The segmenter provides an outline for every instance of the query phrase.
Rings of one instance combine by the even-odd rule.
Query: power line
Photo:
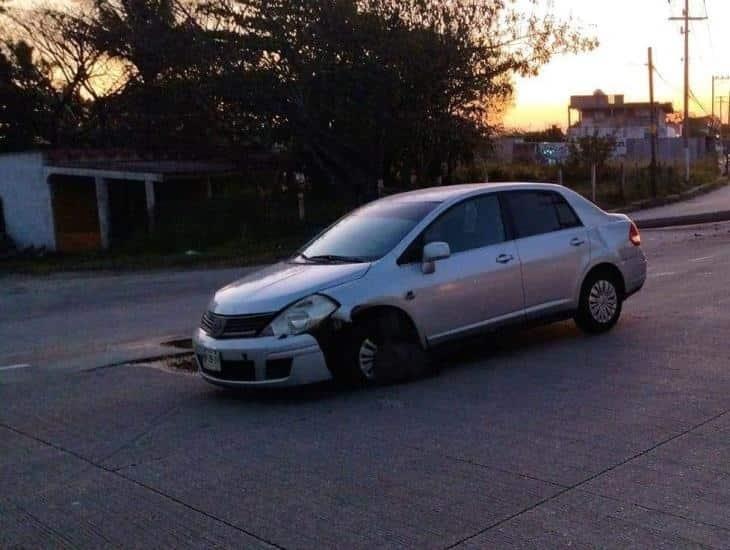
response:
[[[718,53],[715,47],[712,30],[712,27],[709,20],[709,12],[707,6],[706,0],[703,0],[703,6],[705,14],[705,18],[703,21],[706,25],[707,35],[709,48],[709,57],[712,63],[715,64],[719,58]],[[704,56],[702,55],[703,49],[699,48],[700,55],[704,60]]]
[[[655,63],[653,68],[654,72],[660,79],[666,85],[674,90],[674,92],[682,94],[681,93],[681,88],[673,84],[664,77],[659,71],[656,67]]]
[[[690,87],[689,92],[689,93],[692,99],[696,105],[697,106],[703,111],[705,115],[710,116],[710,114],[705,108],[701,102],[694,93]]]
[[[655,73],[665,84],[674,89],[678,92],[679,88],[667,80],[659,71],[656,66],[656,64],[654,64],[653,69]]]
[[[706,0],[703,0],[703,4],[705,12],[705,22],[707,26],[708,36],[710,44],[711,49],[713,53],[713,57],[714,59],[715,50],[711,26],[709,22],[709,13],[707,7]]]
[[[658,70],[654,64],[653,70],[655,74],[659,77],[662,82],[671,88],[676,92],[681,92],[680,88],[667,80]],[[689,92],[690,97],[696,105],[698,107],[707,115],[709,116],[709,114],[702,103],[697,97],[694,93],[690,87]]]

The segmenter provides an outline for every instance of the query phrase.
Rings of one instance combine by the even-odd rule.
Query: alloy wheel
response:
[[[595,321],[603,324],[608,323],[612,320],[616,313],[618,308],[618,295],[614,286],[611,282],[602,279],[595,282],[589,293],[588,304],[591,315]]]

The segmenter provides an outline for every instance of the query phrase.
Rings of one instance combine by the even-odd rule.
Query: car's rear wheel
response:
[[[359,384],[377,384],[401,382],[428,374],[434,370],[428,356],[421,345],[415,330],[407,319],[397,311],[384,311],[376,314],[366,315],[355,321],[351,331],[348,344],[344,351],[343,364],[345,377],[348,382]]]
[[[623,295],[622,288],[616,275],[607,270],[603,270],[590,275],[582,286],[578,312],[575,317],[576,324],[583,330],[589,333],[601,333],[612,329],[618,321],[622,312]]]

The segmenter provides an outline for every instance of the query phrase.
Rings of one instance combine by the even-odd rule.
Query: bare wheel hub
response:
[[[361,344],[358,355],[358,364],[361,371],[367,380],[373,380],[375,374],[374,369],[376,356],[378,351],[378,346],[370,338],[366,338]]]

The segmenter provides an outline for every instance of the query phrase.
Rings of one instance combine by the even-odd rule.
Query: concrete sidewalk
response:
[[[639,220],[695,215],[721,211],[730,211],[730,184],[711,192],[698,196],[688,200],[653,208],[642,210],[632,213],[632,218]]]

